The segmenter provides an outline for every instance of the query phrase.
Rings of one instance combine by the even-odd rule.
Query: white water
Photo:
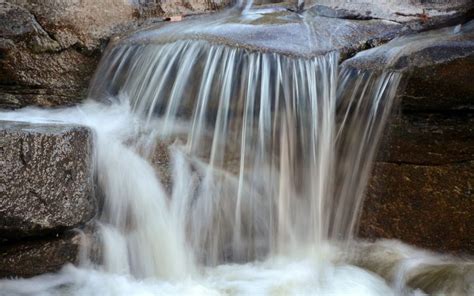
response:
[[[51,111],[28,108],[21,111],[2,113],[0,117],[4,120],[15,120],[33,122],[65,122],[82,124],[92,127],[96,134],[99,181],[107,196],[103,220],[115,225],[102,224],[105,260],[102,266],[95,266],[88,262],[78,268],[68,265],[58,274],[40,276],[29,280],[0,281],[0,295],[231,295],[297,295],[306,294],[339,295],[395,295],[393,290],[378,276],[346,263],[333,263],[339,261],[337,248],[325,245],[317,250],[300,250],[291,256],[274,256],[264,261],[242,264],[225,264],[214,267],[200,267],[196,270],[191,258],[183,249],[185,245],[179,234],[183,231],[179,226],[180,213],[176,212],[173,203],[169,203],[157,177],[151,167],[133,148],[127,147],[124,143],[144,133],[140,119],[130,112],[127,101],[110,106],[89,102],[77,108]],[[156,264],[133,266],[144,261],[127,259],[132,252],[152,263],[156,260]],[[126,235],[117,228],[124,224],[130,229]],[[113,220],[125,216],[132,217],[137,221]],[[135,278],[144,276],[139,272],[147,272],[148,276],[141,280]],[[125,209],[131,210],[133,214],[122,213]]]
[[[99,181],[107,196],[101,229],[105,245],[103,266],[95,266],[88,262],[78,268],[67,266],[58,274],[41,276],[28,280],[0,281],[0,295],[169,295],[251,295],[260,294],[277,295],[318,293],[336,295],[370,295],[391,294],[391,290],[381,278],[354,266],[331,263],[337,253],[328,246],[314,250],[301,250],[293,256],[274,256],[264,261],[242,264],[225,264],[214,267],[196,266],[192,261],[190,250],[185,247],[181,216],[175,203],[169,202],[150,164],[141,157],[133,147],[128,147],[123,143],[149,132],[142,129],[142,123],[138,117],[130,112],[127,101],[110,106],[89,102],[77,108],[51,111],[28,108],[21,111],[1,113],[1,119],[34,122],[63,122],[84,124],[95,130]],[[139,256],[147,261],[142,261],[132,256]],[[130,220],[118,219],[127,216]]]
[[[54,111],[29,108],[20,111],[0,113],[0,119],[34,122],[64,122],[84,124],[91,127],[96,133],[98,160],[98,173],[102,187],[115,186],[119,189],[106,199],[114,198],[118,213],[124,205],[138,211],[137,221],[127,223],[129,230],[126,236],[118,227],[124,221],[117,221],[115,226],[107,224],[114,220],[105,214],[102,223],[105,263],[98,266],[86,261],[79,267],[67,266],[58,274],[44,275],[25,280],[0,280],[0,295],[245,295],[378,295],[423,294],[418,291],[412,291],[404,285],[419,266],[441,265],[448,262],[442,258],[404,247],[397,249],[394,242],[387,242],[385,246],[360,245],[352,246],[348,249],[333,244],[323,243],[317,248],[301,248],[288,255],[275,255],[262,260],[245,263],[227,263],[211,266],[196,264],[179,234],[183,234],[179,220],[183,218],[161,187],[159,179],[147,161],[137,153],[137,149],[125,144],[132,139],[139,143],[150,134],[139,117],[131,113],[127,100],[108,106],[91,101],[79,107]],[[353,265],[354,263],[375,270],[396,270],[391,286],[373,273]],[[134,250],[151,264],[147,268],[141,269],[130,262],[141,262],[127,257]],[[143,224],[132,225],[143,222],[151,223],[154,228],[140,240],[140,234],[152,229]],[[149,275],[144,277],[137,270],[148,271]],[[148,251],[156,247],[154,255]],[[466,278],[465,283],[473,282]],[[174,251],[169,246],[177,247]]]

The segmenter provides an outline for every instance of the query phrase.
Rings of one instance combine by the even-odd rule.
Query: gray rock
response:
[[[181,22],[170,23],[165,26],[159,24],[145,28],[113,44],[115,46],[145,44],[159,44],[181,40],[202,40],[227,46],[244,48],[252,51],[269,52],[293,56],[313,57],[335,51],[342,53],[343,59],[359,51],[393,39],[400,33],[402,26],[396,23],[379,20],[362,21],[344,20],[315,16],[310,13],[300,14],[289,11],[280,6],[273,6],[269,7],[254,7],[246,14],[242,15],[240,11],[236,9],[217,14],[196,18],[190,18]]]
[[[0,108],[16,108],[30,105],[51,106],[76,104],[86,97],[88,83],[99,61],[101,53],[111,37],[155,21],[163,21],[163,16],[201,12],[219,9],[228,3],[224,1],[208,1],[200,0],[178,1],[141,1],[49,0],[43,1],[9,0],[0,2],[0,74]]]
[[[34,16],[28,11],[22,7],[5,2],[0,4],[0,36],[8,40],[13,40],[17,42],[21,41],[22,39],[27,42],[28,46],[35,52],[60,50],[60,46],[56,41],[52,39],[36,20]]]
[[[16,122],[0,121],[0,237],[17,239],[22,237],[37,236],[69,229],[85,223],[95,216],[97,209],[97,202],[94,195],[92,133],[88,128],[74,125],[48,124],[32,124]]]
[[[354,57],[346,61],[341,65],[360,69],[381,70],[387,68],[391,70],[402,71],[406,72],[418,68],[427,67],[438,64],[442,64],[462,58],[466,58],[474,53],[474,20],[462,25],[408,35],[393,40],[379,47],[360,52]]]
[[[396,22],[404,25],[405,28],[413,31],[417,31],[438,28],[463,22],[467,20],[471,17],[474,10],[474,3],[469,0],[439,1],[407,0],[394,1],[390,0],[369,1],[363,0],[353,0],[349,1],[339,0],[309,0],[306,8],[318,15],[327,17],[349,19],[379,19]]]

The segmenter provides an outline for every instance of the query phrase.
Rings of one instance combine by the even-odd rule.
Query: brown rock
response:
[[[64,265],[68,263],[75,264],[79,264],[85,257],[88,247],[94,244],[95,237],[88,232],[76,231],[69,231],[55,237],[47,237],[31,241],[22,241],[9,244],[4,244],[0,245],[0,278],[9,277],[30,277],[41,274],[58,271]]]
[[[364,238],[395,238],[416,246],[438,251],[458,253],[474,253],[474,193],[473,189],[474,179],[474,161],[462,163],[433,166],[425,166],[405,164],[376,163],[372,178],[370,182],[360,222],[359,235]]]
[[[424,165],[440,165],[470,161],[474,160],[474,114],[469,112],[460,112],[456,113],[406,113],[396,114],[391,118],[386,131],[383,137],[377,160],[384,162]]]
[[[164,188],[168,193],[172,193],[172,180],[171,161],[170,148],[169,146],[173,143],[170,141],[161,141],[157,141],[157,142],[150,159],[162,184],[163,184]]]
[[[92,133],[88,128],[74,125],[46,124],[32,124],[16,122],[0,121],[0,237],[16,238],[41,235],[75,227],[88,222],[97,212],[97,202],[94,195],[93,174],[93,166]]]
[[[471,40],[465,43],[470,43],[470,49],[471,54],[464,57],[459,57],[446,55],[445,61],[441,62],[437,61],[431,65],[416,67],[406,75],[405,89],[399,94],[403,109],[407,111],[439,112],[463,110],[474,110],[474,83],[472,83],[472,73],[474,73],[474,34]],[[443,52],[446,49],[442,47],[438,48],[434,47],[433,51]],[[460,49],[459,53],[463,52]]]

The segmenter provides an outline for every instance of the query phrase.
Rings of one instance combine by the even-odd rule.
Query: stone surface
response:
[[[399,104],[392,117],[384,134],[368,191],[361,220],[360,235],[366,238],[396,238],[417,246],[438,251],[457,253],[474,253],[474,231],[470,225],[474,224],[474,122],[474,88],[471,82],[474,68],[474,21],[459,27],[453,27],[406,37],[392,41],[380,47],[363,52],[346,61],[343,65],[360,69],[379,69],[388,65],[392,70],[404,71],[404,79],[397,98]]]
[[[414,289],[420,290],[429,295],[472,295],[468,292],[472,289],[472,279],[474,275],[474,262],[457,257],[446,255],[442,256],[412,247],[393,240],[380,240],[374,243],[358,242],[351,244],[351,252],[347,261],[355,265],[375,273],[382,277],[389,283],[395,286],[402,280],[410,287]],[[401,272],[404,277],[399,277]],[[419,264],[412,264],[416,262]]]
[[[314,56],[324,54],[333,51],[340,51],[343,57],[350,55],[356,52],[390,40],[399,34],[402,26],[396,23],[381,20],[357,21],[316,16],[309,12],[302,15],[288,10],[280,5],[270,7],[255,7],[243,15],[238,10],[231,10],[219,14],[198,18],[193,18],[172,24],[151,26],[123,41],[125,43],[142,43],[147,44],[168,42],[185,39],[199,39],[235,47],[242,47],[253,51],[272,52],[294,56]]]
[[[164,16],[176,14],[203,12],[220,8],[226,5],[226,2],[193,0],[189,1],[127,1],[115,0],[111,1],[77,0],[66,1],[60,0],[32,1],[28,0],[9,0],[0,2],[0,108],[14,108],[29,105],[53,106],[74,104],[81,101],[86,95],[88,83],[99,61],[101,53],[111,36],[135,29],[139,26],[162,20]]]
[[[78,264],[83,260],[89,248],[95,244],[96,237],[90,232],[76,231],[70,231],[51,237],[44,237],[36,240],[24,241],[0,245],[0,278],[11,277],[30,277],[46,273],[55,272],[62,268],[66,264]]]
[[[32,124],[16,122],[0,121],[0,237],[17,239],[22,237],[35,236],[56,232],[78,226],[87,222],[97,213],[97,202],[94,195],[93,174],[93,152],[92,148],[93,136],[91,131],[85,127],[73,125],[49,124]]]
[[[456,24],[472,18],[472,14],[474,11],[474,3],[469,0],[434,1],[414,0],[400,0],[396,1],[390,0],[369,1],[365,0],[308,0],[306,5],[307,9],[312,11],[317,14],[323,16],[337,18],[365,20],[368,19],[381,19],[396,22],[402,24],[408,29],[417,31],[442,27],[443,26]]]
[[[407,113],[395,112],[390,121],[382,139],[377,158],[377,161],[401,164],[430,165],[444,165],[454,163],[460,163],[474,160],[474,113],[469,112],[447,113]]]
[[[395,238],[419,247],[443,252],[462,253],[474,253],[474,189],[474,161],[434,166],[426,166],[406,164],[376,163],[369,186],[360,223],[359,235],[364,238]]]
[[[463,110],[474,110],[474,83],[472,83],[472,73],[474,73],[474,35],[471,41],[471,52],[468,56],[450,59],[451,60],[422,67],[418,67],[406,74],[404,90],[399,94],[404,110],[409,111],[440,112],[444,112],[448,110],[456,111]],[[444,48],[436,48],[436,50],[442,51]]]
[[[361,52],[354,57],[344,62],[344,66],[354,67],[352,68],[379,70],[386,68],[393,70],[409,72],[419,68],[434,66],[451,62],[460,59],[470,57],[474,51],[474,20],[464,24],[426,32],[410,34],[391,41],[384,45]]]
[[[342,65],[362,70],[368,69],[373,70],[381,70],[386,67],[391,70],[404,72],[403,88],[398,94],[403,110],[413,112],[440,112],[466,110],[474,110],[474,86],[471,82],[474,69],[474,20],[459,27],[453,27],[407,36],[392,41],[380,47],[361,52],[354,57],[345,61]]]
[[[169,141],[162,140],[158,140],[151,156],[150,160],[154,167],[162,185],[163,185],[167,193],[172,194],[172,175],[171,164],[170,145],[173,144]]]

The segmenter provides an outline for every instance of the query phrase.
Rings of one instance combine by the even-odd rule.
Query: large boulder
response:
[[[94,194],[93,165],[93,135],[90,129],[81,126],[54,124],[34,124],[4,121],[0,121],[0,238],[15,239],[54,233],[75,227],[84,224],[97,214],[97,201]]]
[[[388,65],[392,70],[404,72],[404,80],[398,94],[398,106],[395,110],[382,140],[378,157],[372,174],[362,215],[359,233],[363,238],[396,238],[417,246],[438,251],[457,253],[474,253],[474,232],[471,226],[474,222],[474,194],[473,190],[474,170],[474,89],[471,82],[474,68],[474,21],[464,25],[416,35],[392,41],[382,47],[362,53],[344,63],[348,67],[379,70]]]
[[[385,68],[390,70],[404,72],[403,90],[398,93],[403,110],[413,112],[438,112],[468,110],[474,110],[474,87],[471,81],[474,68],[474,21],[462,25],[406,36],[388,43],[382,46],[359,53],[354,57],[344,62],[342,66],[365,70],[375,70],[379,71]]]
[[[176,14],[203,12],[218,9],[228,3],[224,1],[167,1],[163,2],[151,1],[114,1],[74,0],[70,1],[54,0],[41,1],[9,0],[0,2],[0,108],[13,108],[31,105],[53,106],[74,104],[84,99],[89,81],[99,61],[101,53],[111,37],[149,23],[163,20],[165,16]]]

